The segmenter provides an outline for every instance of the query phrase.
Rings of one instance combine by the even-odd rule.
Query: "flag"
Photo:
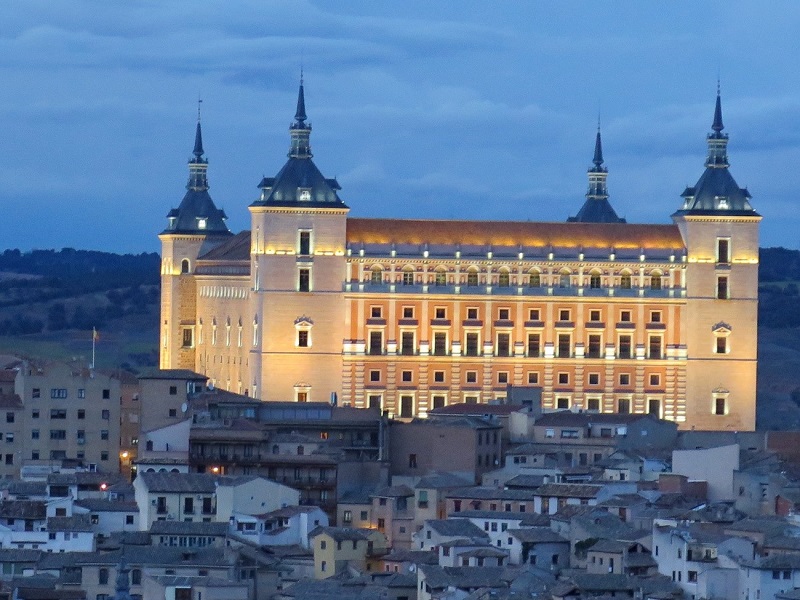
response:
[[[97,330],[93,326],[92,337],[92,341],[95,342],[99,340],[99,334]]]

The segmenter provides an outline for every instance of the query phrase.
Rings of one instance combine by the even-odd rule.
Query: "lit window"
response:
[[[200,218],[198,221],[198,228],[201,229],[205,229],[207,226],[207,219],[203,218]]]

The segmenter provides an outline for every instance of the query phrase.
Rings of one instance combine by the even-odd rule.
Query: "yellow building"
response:
[[[485,402],[506,396],[508,384],[541,386],[544,407],[604,412],[654,413],[685,428],[751,430],[755,427],[758,237],[760,215],[750,206],[748,190],[739,188],[730,173],[718,93],[705,170],[695,186],[683,191],[683,204],[672,216],[673,224],[627,224],[609,204],[599,130],[585,203],[576,216],[562,223],[409,220],[349,218],[337,180],[324,178],[312,160],[302,83],[287,162],[276,176],[260,181],[261,196],[250,205],[251,230],[232,235],[209,195],[199,121],[187,193],[162,233],[162,369],[191,369],[209,376],[214,385],[265,400],[325,401],[335,392],[341,404],[381,407],[390,414],[409,417],[452,402]]]

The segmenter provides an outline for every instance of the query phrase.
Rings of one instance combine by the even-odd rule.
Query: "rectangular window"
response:
[[[415,355],[415,336],[414,332],[407,331],[403,331],[401,335],[401,354],[406,355]]]
[[[190,328],[184,328],[182,334],[183,332],[182,341],[182,347],[189,348],[193,347],[193,330]]]
[[[40,417],[40,410],[38,409],[33,409],[31,415],[32,419],[39,419]]]
[[[559,321],[567,322],[571,320],[570,317],[570,310],[568,309],[561,309],[559,312]]]
[[[51,399],[67,399],[67,389],[63,388],[51,388]]]
[[[661,414],[661,403],[659,399],[652,398],[648,400],[648,413],[656,417],[656,418],[660,418]]]
[[[478,319],[478,309],[473,307],[469,307],[471,308],[467,308],[467,319],[470,320],[474,320]]]
[[[653,323],[660,323],[662,320],[662,315],[661,311],[652,311],[650,314],[650,322]]]
[[[598,310],[591,310],[590,313],[590,319],[588,319],[592,322],[597,322],[601,321],[601,312]]]
[[[311,235],[311,231],[299,231],[299,255],[310,255],[311,253],[310,247]]]
[[[435,395],[432,397],[433,401],[433,407],[434,409],[441,408],[445,406],[446,400],[445,396],[441,395]]]
[[[662,359],[662,352],[661,348],[662,340],[661,336],[651,336],[649,339],[649,357],[652,359]]]
[[[50,419],[67,419],[67,413],[66,409],[50,409]]]
[[[465,374],[465,379],[467,383],[477,383],[477,371],[467,371]]]
[[[728,276],[717,276],[717,290],[716,295],[717,299],[729,299],[728,280]]]
[[[79,388],[77,391],[77,395],[79,399],[85,399],[85,389],[83,388]]]
[[[532,321],[539,321],[540,319],[540,310],[538,309],[529,309],[529,320]]]
[[[435,319],[446,319],[447,315],[446,308],[442,307],[436,307],[435,310]]]
[[[717,239],[717,263],[721,263],[726,264],[730,262],[730,239]]]
[[[600,410],[600,400],[597,398],[588,398],[587,401],[587,410],[596,412]]]
[[[434,332],[434,343],[433,354],[439,356],[443,356],[447,354],[447,332]]]
[[[414,308],[412,307],[404,307],[402,308],[403,318],[406,319],[413,319],[414,317]]]
[[[652,387],[658,387],[660,384],[660,375],[658,374],[650,374],[649,377],[649,385]]]
[[[527,352],[529,357],[536,357],[540,356],[541,348],[541,338],[540,334],[536,333],[529,333],[527,337]]]
[[[570,334],[558,334],[558,356],[564,358],[569,358],[571,354],[571,338]]]
[[[592,334],[594,335],[589,335],[587,353],[587,357],[592,358],[601,358],[601,335]]]
[[[528,384],[535,385],[539,383],[539,376],[538,372],[529,372],[528,375]]]
[[[32,391],[32,398],[35,399],[39,398],[41,397],[41,393],[40,388],[33,388]]]
[[[506,357],[510,356],[510,334],[506,333],[497,333],[497,348],[496,355],[499,356]]]
[[[509,320],[510,316],[510,309],[506,308],[500,308],[498,311],[498,316],[499,320]]]
[[[380,382],[381,378],[381,371],[379,370],[371,370],[370,373],[370,381],[373,382]]]
[[[620,322],[631,322],[631,311],[629,310],[622,310],[620,313]]]
[[[413,396],[407,395],[402,395],[400,398],[400,418],[412,418],[414,413],[414,400]]]
[[[498,383],[501,384],[507,384],[508,382],[508,372],[500,372],[496,375],[498,375]]]
[[[727,337],[718,337],[716,340],[716,353],[721,354],[727,354]]]
[[[556,408],[561,410],[562,409],[570,409],[570,402],[569,398],[565,397],[558,397],[556,400]],[[562,437],[566,437],[562,433]]]
[[[299,269],[298,286],[298,291],[303,292],[310,292],[310,269],[303,269]]]
[[[558,373],[558,384],[561,385],[568,385],[569,383],[569,373],[567,373],[561,372],[563,373]]]
[[[106,409],[103,409],[101,412],[101,416],[103,420],[110,420],[110,411]]]
[[[714,415],[726,415],[726,397],[715,397],[714,402]]]
[[[630,399],[626,398],[619,398],[618,401],[618,408],[617,412],[621,414],[630,414]]]
[[[66,430],[50,430],[50,439],[53,440],[66,440]]]
[[[34,429],[32,430],[31,431],[31,439],[36,440],[40,439],[40,433],[38,429]]]
[[[15,413],[13,412],[7,412],[6,415],[6,422],[9,423],[14,423],[15,421]]]
[[[445,372],[443,371],[434,371],[433,374],[433,379],[435,383],[443,383],[445,380]]]
[[[369,408],[376,408],[380,409],[382,404],[382,395],[370,395],[368,399]]]
[[[412,382],[412,371],[408,370],[403,370],[401,376],[403,382]]]
[[[599,385],[600,381],[600,377],[599,373],[590,373],[588,376],[588,381],[589,385]]]
[[[378,331],[371,331],[369,340],[369,354],[374,355],[379,355],[383,354],[383,337],[382,332]]]
[[[309,347],[309,330],[298,330],[297,333],[297,347]]]
[[[466,333],[466,341],[465,356],[478,356],[479,352],[479,337],[478,333]]]
[[[630,374],[626,373],[621,373],[619,376],[619,384],[622,386],[626,386],[630,385]]]
[[[370,309],[370,314],[371,318],[382,318],[382,307],[380,306],[372,306]]]

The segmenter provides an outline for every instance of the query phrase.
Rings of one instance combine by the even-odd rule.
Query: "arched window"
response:
[[[153,442],[152,440],[148,440],[146,443],[146,450],[148,451],[152,451],[153,449]]]
[[[279,454],[279,446],[276,444],[275,443],[272,447],[272,454]]]
[[[478,269],[475,267],[469,267],[467,274],[467,286],[478,286]]]
[[[438,267],[435,272],[435,286],[442,286],[446,285],[447,281],[447,275],[446,271],[444,267]]]
[[[567,269],[565,269],[560,272],[559,280],[559,284],[561,288],[565,288],[570,287],[571,283],[571,272]]]
[[[304,446],[300,445],[298,446],[297,447],[297,455],[304,455]]]
[[[620,289],[631,289],[632,284],[632,280],[630,272],[626,271],[622,271],[620,279]]]
[[[181,274],[188,274],[190,271],[190,263],[189,259],[184,258],[181,262]]]
[[[541,283],[541,274],[537,271],[531,271],[529,274],[529,287],[540,287]]]
[[[371,269],[370,283],[375,284],[383,284],[383,269],[378,265],[374,265]]]
[[[405,266],[402,271],[402,285],[414,285],[414,268],[411,266]]]
[[[510,287],[510,273],[508,269],[503,269],[499,272],[498,281],[498,287]]]
[[[601,272],[598,270],[593,270],[590,274],[590,288],[595,289],[599,289],[601,286]]]
[[[650,288],[653,290],[662,290],[662,276],[660,272],[652,272],[650,279]]]

